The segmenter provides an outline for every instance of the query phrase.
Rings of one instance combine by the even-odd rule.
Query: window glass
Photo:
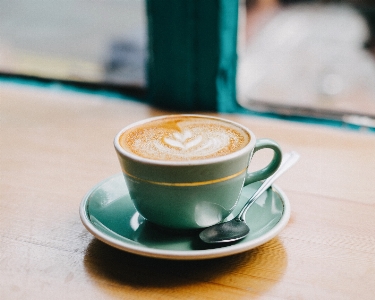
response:
[[[145,46],[145,24],[144,1],[139,0],[0,0],[0,72],[4,73],[19,74],[74,81],[94,82],[143,86],[145,82],[144,73]]]
[[[274,0],[242,0],[240,4],[237,86],[238,101],[245,108],[262,111],[274,111],[285,114],[303,114],[312,115],[324,113],[329,117],[340,117],[348,113],[374,117],[375,111],[375,0],[322,1]],[[140,0],[0,0],[0,74],[16,74],[77,82],[104,84],[111,86],[134,86],[142,89],[146,88],[145,69],[147,36],[146,31],[145,2]]]

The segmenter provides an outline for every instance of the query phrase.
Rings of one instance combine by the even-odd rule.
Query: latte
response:
[[[140,157],[156,160],[171,161],[177,161],[198,160],[212,158],[227,155],[243,148],[250,142],[250,136],[244,129],[229,122],[212,118],[200,116],[191,116],[183,115],[181,116],[171,116],[153,120],[131,128],[122,133],[119,139],[119,143],[123,149]]]

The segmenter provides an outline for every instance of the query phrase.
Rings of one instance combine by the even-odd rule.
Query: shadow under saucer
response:
[[[198,282],[225,284],[224,276],[231,276],[231,286],[235,285],[242,289],[251,290],[257,293],[262,293],[271,288],[282,276],[287,265],[287,255],[284,247],[278,237],[252,250],[234,255],[204,260],[167,260],[135,255],[109,246],[96,239],[92,240],[88,246],[84,259],[84,266],[88,275],[94,279],[104,289],[113,292],[113,285],[117,286],[119,294],[130,287],[136,288],[146,293],[147,288],[152,288],[156,294],[159,289],[161,294],[164,288],[171,288],[180,295],[184,292],[184,286],[201,293],[200,285],[191,285]],[[205,289],[206,296],[212,295],[210,289]],[[241,276],[234,275],[241,274]]]

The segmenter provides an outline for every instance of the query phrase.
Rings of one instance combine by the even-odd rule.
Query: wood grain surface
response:
[[[276,183],[288,196],[292,209],[291,218],[285,229],[275,238],[258,248],[233,256],[201,261],[171,261],[141,257],[115,249],[95,239],[82,225],[78,213],[80,201],[87,191],[100,181],[120,171],[112,141],[116,133],[127,124],[151,116],[169,113],[151,108],[138,102],[62,90],[58,88],[41,88],[12,84],[0,84],[0,299],[254,299],[375,299],[375,137],[373,133],[313,125],[242,115],[222,115],[249,127],[259,137],[273,138],[279,142],[284,151],[295,150],[301,154],[301,160]],[[251,168],[259,168],[268,161],[268,152],[255,156]]]

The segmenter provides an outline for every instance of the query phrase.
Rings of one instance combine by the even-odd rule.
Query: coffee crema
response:
[[[196,160],[212,158],[223,156],[237,151],[245,147],[250,141],[250,136],[245,130],[230,123],[216,119],[196,116],[173,116],[154,120],[131,128],[122,133],[119,139],[119,144],[127,151],[141,157],[155,160],[172,161],[181,161]]]

